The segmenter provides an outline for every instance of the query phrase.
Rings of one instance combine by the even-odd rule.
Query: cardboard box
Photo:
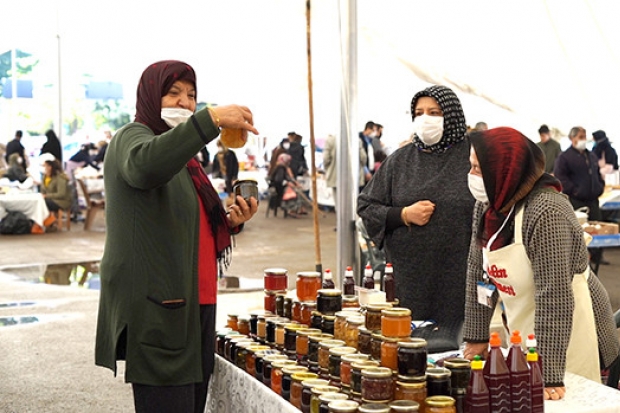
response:
[[[619,233],[619,225],[615,223],[594,221],[590,221],[582,225],[584,231],[592,235],[611,235]]]

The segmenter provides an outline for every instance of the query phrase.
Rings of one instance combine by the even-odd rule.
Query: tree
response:
[[[16,77],[23,75],[29,74],[39,62],[39,60],[34,58],[31,54],[18,49],[15,50],[16,61]],[[12,77],[12,55],[11,50],[7,51],[7,52],[0,54],[0,96],[3,96],[3,80]]]

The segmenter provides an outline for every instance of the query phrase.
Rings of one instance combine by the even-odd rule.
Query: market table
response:
[[[210,381],[206,412],[213,413],[239,413],[243,412],[264,413],[284,412],[299,413],[297,409],[260,382],[226,360],[220,356],[216,354],[214,372]],[[570,373],[565,374],[565,383],[567,390],[566,397],[559,401],[545,401],[545,413],[603,413],[620,412],[620,392],[609,387]]]
[[[29,218],[42,227],[45,219],[49,216],[49,212],[42,194],[31,192],[10,192],[7,194],[0,194],[0,219],[4,218],[9,211],[18,211],[23,213]]]

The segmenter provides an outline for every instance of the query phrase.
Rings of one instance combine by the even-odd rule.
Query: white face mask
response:
[[[416,116],[413,122],[414,130],[417,136],[421,139],[423,143],[429,146],[433,145],[440,141],[443,135],[444,128],[443,123],[443,117],[439,116],[431,116],[424,114]]]
[[[371,132],[369,135],[370,138],[375,138],[377,135],[377,133],[375,132]]]
[[[585,140],[580,140],[576,142],[575,148],[581,151],[585,150],[586,148],[587,141]]]
[[[283,143],[282,147],[284,148],[282,149],[288,150],[290,147],[290,143]]]
[[[470,191],[475,199],[482,202],[487,203],[489,200],[485,188],[483,178],[480,176],[469,173],[468,176],[468,186]]]
[[[164,120],[166,124],[172,128],[188,120],[193,114],[193,112],[187,109],[179,108],[162,108],[161,113],[161,119]]]

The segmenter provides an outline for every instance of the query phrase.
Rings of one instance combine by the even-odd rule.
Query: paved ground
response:
[[[96,262],[101,258],[105,237],[104,220],[100,217],[92,231],[84,232],[81,223],[73,224],[71,231],[44,235],[0,236],[0,413],[42,412],[123,412],[132,411],[130,387],[123,382],[123,366],[121,362],[118,377],[114,378],[111,372],[94,366],[93,355],[95,324],[99,291],[80,287],[28,282],[23,280],[38,280],[52,264],[68,264]],[[249,311],[261,307],[263,294],[260,290],[263,269],[270,267],[285,267],[293,275],[298,271],[314,270],[316,262],[313,221],[310,215],[300,219],[265,217],[264,204],[261,204],[259,213],[236,240],[232,265],[227,274],[241,276],[241,287],[259,289],[255,292],[223,293],[218,297],[218,324],[223,324],[227,313]],[[335,268],[337,239],[334,230],[336,218],[334,213],[321,213],[319,218],[321,247],[321,262],[324,268]],[[614,309],[620,308],[620,249],[606,250],[605,257],[612,265],[602,266],[599,275],[610,294]],[[74,266],[55,266],[56,271],[47,277],[54,282],[65,279]],[[21,322],[21,324],[2,327],[9,322]],[[290,276],[289,288],[293,288],[293,276]],[[19,274],[18,278],[8,274]]]

